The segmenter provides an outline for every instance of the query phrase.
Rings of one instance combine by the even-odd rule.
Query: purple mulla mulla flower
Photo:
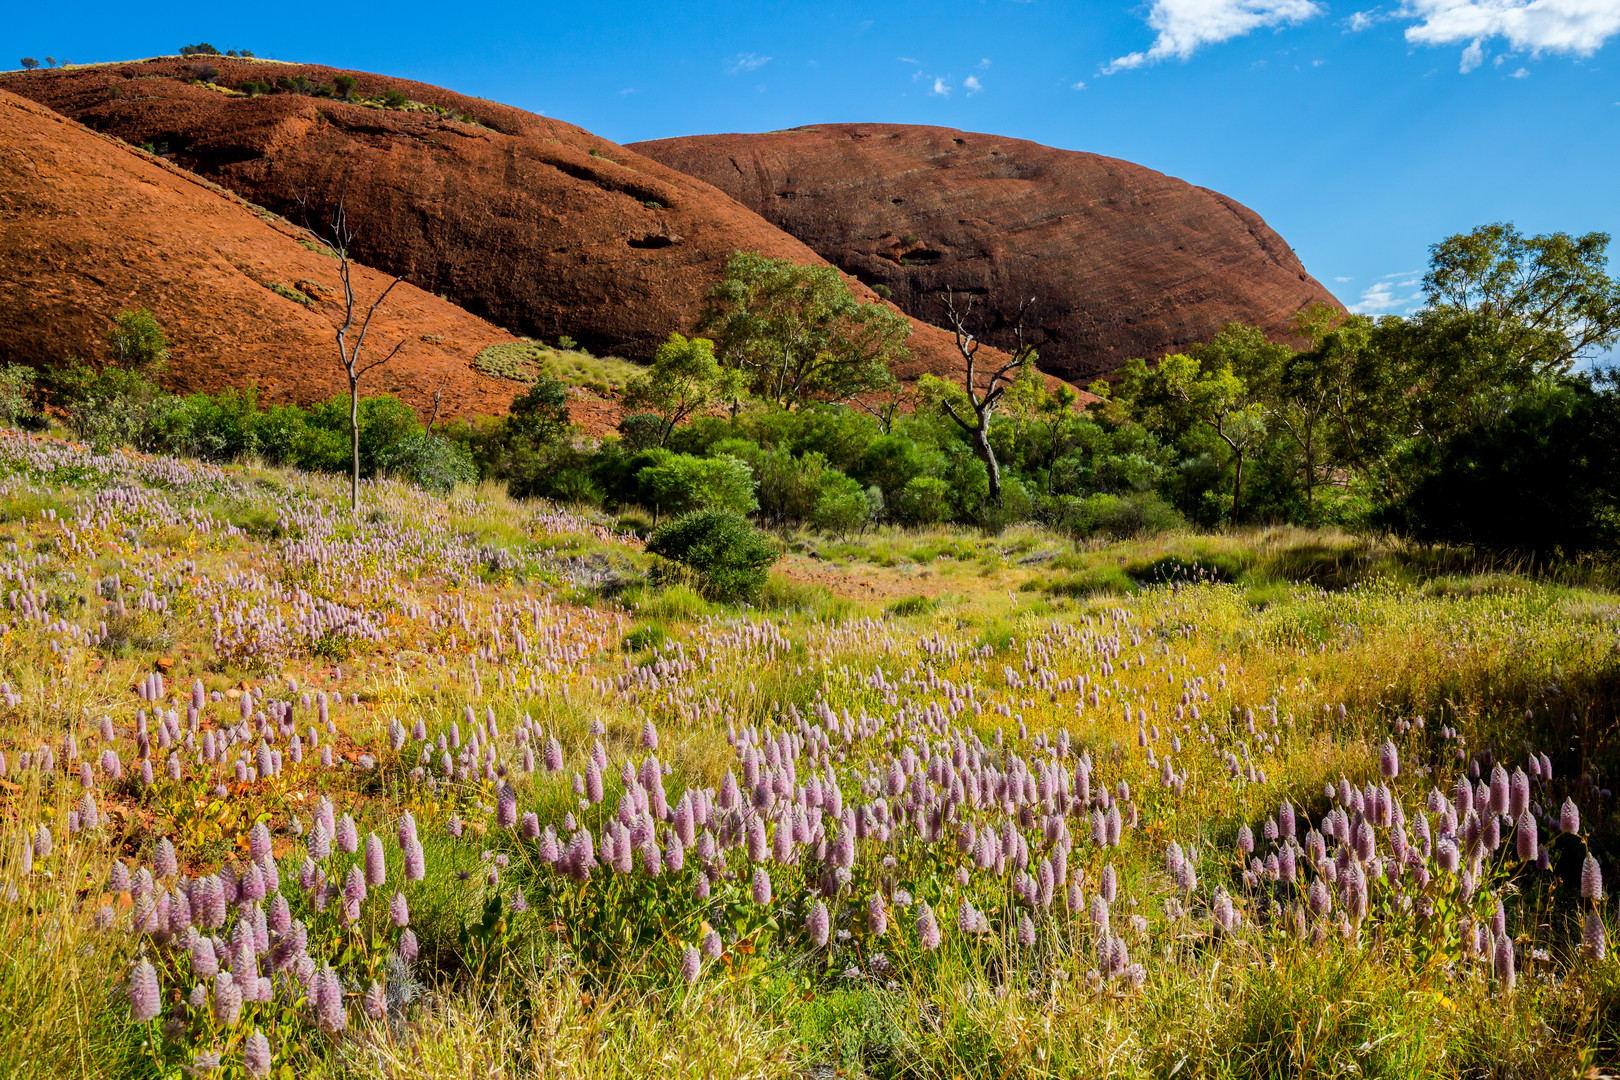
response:
[[[200,934],[191,948],[191,972],[199,978],[212,978],[219,973],[219,955],[215,955],[213,942]]]
[[[698,948],[688,945],[683,948],[680,969],[681,977],[683,981],[689,984],[696,983],[700,975],[702,960]]]
[[[249,844],[251,857],[255,861],[261,860],[272,852],[272,845],[270,833],[263,820],[255,823],[249,834]]]
[[[1529,779],[1523,768],[1515,768],[1509,782],[1509,799],[1507,816],[1514,819],[1518,819],[1529,805],[1530,791]]]
[[[366,877],[360,867],[356,866],[350,868],[346,875],[343,891],[345,901],[356,903],[363,902],[367,894]]]
[[[650,751],[658,749],[658,733],[655,725],[651,719],[644,722],[641,733],[641,746]]]
[[[882,936],[886,933],[888,921],[886,909],[881,893],[874,893],[867,905],[866,922],[868,932],[873,936]]]
[[[1215,925],[1222,933],[1230,933],[1234,926],[1234,912],[1230,896],[1222,886],[1217,886],[1212,906]]]
[[[723,953],[723,943],[717,931],[711,928],[704,935],[701,946],[702,953],[705,958],[711,960],[718,959]]]
[[[425,876],[425,854],[420,841],[413,838],[410,846],[405,853],[405,877],[407,881],[422,881]]]
[[[1017,941],[1022,946],[1031,946],[1035,944],[1036,938],[1036,929],[1033,921],[1028,913],[1021,914],[1017,928]]]
[[[1237,847],[1245,856],[1253,853],[1255,845],[1253,834],[1249,825],[1245,824],[1240,826],[1237,835]]]
[[[1399,758],[1398,751],[1392,740],[1387,739],[1380,745],[1379,758],[1380,773],[1386,779],[1393,779],[1399,776]]]
[[[1516,852],[1520,861],[1535,861],[1538,854],[1538,828],[1534,817],[1527,808],[1518,814],[1516,830]]]
[[[1561,806],[1559,818],[1559,829],[1563,832],[1573,834],[1580,832],[1580,813],[1577,805],[1571,797],[1566,797]]]
[[[919,943],[924,950],[931,951],[939,947],[942,939],[941,932],[935,914],[926,901],[919,902],[916,923]]]
[[[1509,780],[1507,771],[1498,763],[1492,768],[1489,784],[1489,808],[1493,813],[1501,815],[1506,813],[1509,805]]]
[[[337,824],[334,837],[340,851],[346,854],[354,854],[359,850],[360,842],[358,832],[355,823],[350,815],[344,814]]]
[[[496,823],[499,828],[510,829],[517,825],[518,817],[517,798],[515,790],[508,784],[502,783],[497,796],[497,804]]]
[[[390,918],[394,925],[401,928],[409,926],[409,913],[407,901],[403,892],[396,891],[390,902]]]
[[[1099,893],[1107,903],[1112,904],[1116,898],[1117,890],[1117,876],[1112,863],[1105,865],[1099,876]]]
[[[1495,935],[1492,956],[1493,974],[1505,990],[1512,991],[1516,984],[1515,959],[1513,941],[1504,933]]]
[[[1582,952],[1584,957],[1591,961],[1602,961],[1606,955],[1606,928],[1601,913],[1595,910],[1586,913],[1582,934]]]
[[[1094,930],[1099,934],[1108,932],[1110,925],[1110,912],[1109,905],[1105,898],[1099,893],[1092,896],[1089,909],[1089,917]]]
[[[154,850],[153,861],[153,869],[155,877],[162,879],[173,877],[178,874],[178,865],[175,850],[172,843],[167,836],[159,838]]]
[[[128,988],[132,1019],[137,1023],[146,1023],[154,1019],[161,1010],[161,995],[156,971],[152,964],[143,957],[133,967]]]
[[[1597,901],[1601,901],[1604,897],[1603,879],[1600,865],[1594,856],[1589,853],[1584,857],[1581,873],[1581,896],[1585,899]]]
[[[387,1001],[385,989],[381,982],[374,980],[368,986],[362,998],[362,1008],[367,1017],[373,1020],[382,1020],[387,1014]]]
[[[375,833],[369,833],[365,841],[364,870],[366,884],[371,887],[380,887],[386,880],[386,866],[383,843]]]
[[[310,857],[318,862],[329,858],[331,854],[331,838],[322,821],[318,818],[313,824],[306,840],[306,849]]]
[[[825,904],[818,899],[813,905],[806,918],[806,927],[812,941],[818,948],[826,945],[830,935],[830,917]]]
[[[418,954],[418,944],[413,930],[406,928],[401,935],[398,948],[399,955],[408,963],[414,962]]]
[[[756,866],[753,873],[751,894],[753,902],[757,905],[764,906],[771,902],[772,892],[772,882],[768,872],[764,866]]]
[[[254,1080],[265,1080],[270,1074],[272,1062],[272,1052],[268,1039],[256,1028],[244,1042],[242,1051],[244,1069],[248,1076]]]
[[[1331,908],[1331,895],[1322,878],[1318,877],[1313,879],[1308,892],[1308,907],[1312,918],[1317,921],[1326,916]]]
[[[290,932],[292,923],[290,909],[284,896],[278,893],[272,898],[268,915],[268,926],[279,936],[284,936]]]
[[[585,797],[590,804],[596,804],[601,802],[603,798],[603,784],[601,772],[594,759],[587,761],[584,781]]]
[[[244,989],[230,972],[222,971],[214,979],[213,1009],[216,1022],[227,1027],[234,1025],[239,1017],[243,1005]]]
[[[313,979],[310,995],[317,1025],[327,1033],[336,1033],[346,1029],[346,1012],[343,999],[343,989],[338,977],[329,964],[318,969]]]

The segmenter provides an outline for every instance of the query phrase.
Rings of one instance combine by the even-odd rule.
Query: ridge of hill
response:
[[[729,255],[738,249],[820,266],[821,257],[712,186],[565,122],[409,80],[319,66],[209,57],[214,82],[200,80],[196,61],[169,58],[7,74],[0,86],[130,143],[151,146],[166,158],[295,221],[325,222],[341,200],[353,227],[355,256],[499,325],[547,340],[568,335],[593,351],[646,361],[671,329],[689,330]],[[913,322],[912,362],[896,372],[903,377],[954,371],[960,364],[950,336],[924,322]],[[307,92],[334,85],[340,75],[355,80],[347,99]],[[242,93],[248,83],[283,83],[292,92]],[[878,297],[851,279],[863,300]]]
[[[631,149],[714,185],[867,284],[886,286],[901,309],[916,318],[944,324],[939,295],[947,287],[982,298],[999,330],[986,339],[1007,347],[1022,299],[1038,298],[1031,315],[1042,335],[1041,367],[1073,381],[1108,373],[1132,357],[1153,358],[1208,338],[1232,320],[1258,325],[1275,337],[1287,337],[1293,313],[1313,301],[1341,306],[1328,290],[1308,274],[1289,245],[1254,212],[1226,196],[1120,159],[1054,148],[1019,139],[928,126],[834,123],[759,134],[715,134],[633,143]]]
[[[290,223],[160,158],[96,133],[40,105],[0,89],[0,307],[7,312],[6,360],[47,367],[69,356],[102,357],[110,319],[122,308],[148,308],[157,314],[171,341],[172,354],[161,380],[171,389],[184,392],[256,385],[265,401],[308,403],[348,389],[335,349],[333,319],[342,313],[337,261]],[[503,413],[521,384],[479,373],[471,364],[489,346],[517,342],[512,335],[427,292],[401,282],[378,311],[368,338],[369,355],[378,356],[399,344],[399,355],[362,382],[363,393],[395,393],[425,415],[442,387],[441,416]],[[389,276],[357,263],[353,269],[357,295],[367,304],[388,286]],[[580,401],[581,423],[606,426],[599,405]]]

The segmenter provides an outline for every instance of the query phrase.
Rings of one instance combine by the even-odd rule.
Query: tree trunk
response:
[[[360,451],[360,429],[358,411],[358,380],[351,378],[351,398],[350,421],[351,447],[351,512],[357,512],[359,503]]]
[[[1234,495],[1234,500],[1232,514],[1232,522],[1235,526],[1239,520],[1244,454],[1240,451],[1235,454]]]
[[[989,417],[986,413],[974,433],[973,440],[975,452],[986,465],[989,495],[999,509],[1003,507],[1002,487],[999,466],[993,449],[988,438]]]

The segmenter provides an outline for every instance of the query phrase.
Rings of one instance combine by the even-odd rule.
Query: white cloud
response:
[[[1353,277],[1344,276],[1334,277],[1335,282],[1340,283],[1346,283],[1353,280]]]
[[[982,84],[979,79],[975,76],[970,75],[964,80],[962,85],[970,96],[979,92],[983,89]]]
[[[1502,37],[1514,51],[1529,51],[1534,57],[1546,52],[1587,56],[1598,50],[1611,37],[1620,32],[1620,0],[1407,0],[1398,15],[1418,23],[1405,31],[1406,39],[1413,44],[1442,45],[1469,42],[1464,57],[1464,70],[1471,70],[1467,60],[1468,52],[1481,49],[1483,42]]]
[[[1071,87],[1072,90],[1080,91],[1086,89],[1086,83],[1082,80],[1074,83]]]
[[[929,94],[949,98],[952,89],[943,77],[935,77]]]
[[[1384,20],[1385,16],[1381,15],[1380,10],[1375,8],[1367,11],[1358,11],[1352,14],[1346,21],[1347,28],[1351,32],[1361,32]]]
[[[1521,79],[1529,77],[1530,73],[1528,69],[1521,66],[1513,72],[1512,72],[1510,77],[1517,79]]]
[[[1104,74],[1133,69],[1172,58],[1185,60],[1201,47],[1226,41],[1262,28],[1302,22],[1322,13],[1323,8],[1313,0],[1153,0],[1147,21],[1158,37],[1146,52],[1135,52],[1115,59],[1103,67]]]
[[[1461,56],[1459,67],[1459,73],[1466,74],[1477,68],[1483,61],[1485,55],[1481,40],[1476,38],[1464,50]]]
[[[736,74],[742,72],[751,72],[759,69],[772,60],[771,56],[760,56],[752,52],[739,54],[733,58],[727,69],[729,74]]]
[[[986,70],[992,66],[992,61],[988,58],[983,58],[976,66],[981,70]]]
[[[1357,303],[1349,306],[1351,312],[1359,314],[1408,314],[1421,305],[1423,295],[1418,287],[1420,282],[1413,271],[1384,275],[1374,284],[1363,290]],[[1350,278],[1337,278],[1336,281],[1348,281]]]
[[[904,64],[911,65],[916,65],[920,63],[920,61],[914,58],[906,57],[898,57],[898,61]]]

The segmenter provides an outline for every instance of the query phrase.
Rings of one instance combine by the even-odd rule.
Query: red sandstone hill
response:
[[[341,197],[355,231],[356,256],[501,326],[549,340],[567,334],[594,351],[645,360],[672,329],[689,330],[731,252],[742,250],[822,265],[815,253],[708,184],[567,123],[424,84],[354,71],[354,102],[287,91],[251,97],[234,91],[245,83],[298,79],[328,87],[341,72],[324,67],[210,57],[219,86],[198,83],[191,61],[175,58],[9,74],[0,86],[135,145],[150,145],[167,158],[299,223],[321,224]],[[910,344],[917,361],[899,375],[953,370],[957,359],[949,336],[918,322]],[[409,100],[403,107],[376,107],[390,90]]]
[[[348,388],[336,355],[332,327],[340,291],[336,260],[300,242],[303,235],[291,225],[182,169],[87,129],[39,105],[0,90],[0,306],[5,326],[0,352],[5,361],[49,366],[69,355],[102,358],[111,317],[122,308],[148,307],[158,315],[174,346],[162,380],[177,391],[257,384],[267,401],[311,402]],[[391,364],[373,371],[361,388],[371,393],[392,392],[426,413],[442,386],[442,415],[503,413],[520,384],[479,374],[470,365],[480,349],[513,336],[430,294],[402,283],[378,312],[367,343],[374,356],[404,342]],[[390,280],[373,269],[356,267],[356,290],[369,304]],[[583,422],[603,421],[582,402]]]
[[[1284,336],[1293,313],[1313,300],[1340,305],[1305,269],[1288,245],[1251,210],[1224,196],[1125,161],[1007,138],[942,128],[886,124],[828,124],[769,133],[695,136],[632,144],[632,149],[716,186],[867,284],[888,286],[900,307],[915,318],[942,323],[938,295],[946,286],[983,296],[1002,320],[1015,315],[1020,298],[1038,297],[1034,317],[1048,341],[1041,351],[1041,367],[1074,381],[1109,372],[1131,357],[1155,357],[1210,336],[1230,321],[1243,321]]]

